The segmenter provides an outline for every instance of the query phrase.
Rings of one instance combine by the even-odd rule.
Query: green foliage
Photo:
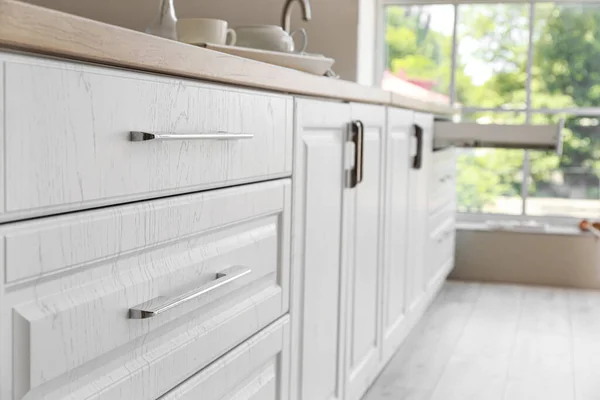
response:
[[[591,6],[556,5],[550,2],[535,5],[534,45],[530,80],[527,79],[529,44],[529,4],[485,4],[461,5],[457,31],[459,47],[456,58],[456,98],[459,103],[475,107],[516,109],[525,108],[527,102],[526,85],[531,84],[531,107],[544,109],[600,106],[600,8]],[[388,68],[396,73],[401,71],[409,77],[433,81],[435,91],[449,95],[451,64],[452,35],[435,30],[431,23],[431,14],[428,6],[387,7]],[[563,156],[542,152],[529,152],[530,171],[529,192],[531,196],[561,197],[570,195],[559,187],[585,187],[587,196],[598,196],[598,181],[600,177],[600,118],[566,118],[564,133]],[[467,211],[482,211],[500,196],[520,196],[524,151],[512,150],[463,152],[459,157],[457,182],[459,209]],[[478,113],[468,117],[481,122],[510,123],[522,123],[526,122],[524,113]],[[560,115],[532,114],[528,122],[535,124],[559,122]],[[492,71],[482,83],[473,78],[481,65]]]

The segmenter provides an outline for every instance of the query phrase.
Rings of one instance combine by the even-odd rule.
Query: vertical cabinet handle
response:
[[[348,187],[353,188],[363,181],[364,151],[364,126],[362,122],[357,120],[351,122],[351,141],[355,144],[354,166],[348,173]]]
[[[423,147],[423,128],[417,124],[413,124],[414,132],[417,142],[417,150],[416,154],[413,159],[412,168],[415,169],[421,169],[422,165]]]

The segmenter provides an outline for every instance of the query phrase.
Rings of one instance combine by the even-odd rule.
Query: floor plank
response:
[[[362,400],[600,400],[600,292],[515,285],[479,284],[449,281],[416,327]]]
[[[434,301],[420,323],[414,329],[401,348],[378,378],[377,382],[366,395],[363,400],[394,400],[398,399],[417,400],[429,399],[432,389],[431,382],[436,382],[441,374],[446,363],[451,355],[456,342],[460,337],[466,321],[472,312],[475,301],[479,295],[480,285],[472,283],[467,284],[448,282]]]
[[[575,396],[577,400],[600,400],[600,293],[593,291],[582,291],[568,290],[567,293],[569,310],[571,319],[573,339],[573,352],[575,379]]]
[[[475,305],[474,312],[468,321],[439,382],[436,386],[431,398],[435,400],[464,400],[471,399],[502,400],[506,381],[506,374],[509,362],[509,357],[515,337],[520,313],[523,291],[521,287],[506,285],[496,285],[492,286],[482,286],[480,295]]]
[[[511,360],[508,371],[507,386],[503,398],[507,400],[518,399],[541,399],[573,400],[575,395],[574,386],[573,354],[570,318],[566,293],[563,289],[535,287],[529,287],[524,292],[521,313],[516,338],[511,355]]]

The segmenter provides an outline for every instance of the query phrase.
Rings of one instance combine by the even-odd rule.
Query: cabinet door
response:
[[[381,249],[384,171],[384,137],[386,122],[385,107],[359,104],[352,104],[352,120],[362,121],[363,127],[363,180],[353,188],[347,188],[344,195],[345,207],[344,230],[347,235],[344,246],[348,268],[348,296],[346,320],[347,330],[346,341],[346,400],[359,400],[377,376],[380,359],[380,325]]]
[[[406,308],[406,295],[408,223],[409,170],[411,166],[410,147],[410,137],[413,132],[413,111],[389,108],[388,115],[386,143],[386,171],[385,192],[386,196],[384,228],[383,273],[382,293],[383,291],[382,341],[383,347],[382,352],[384,362],[388,360],[399,346],[407,332],[407,327],[405,318]]]
[[[297,99],[295,104],[296,112],[295,130],[294,201],[293,210],[294,228],[292,280],[292,335],[291,400],[343,400],[342,385],[342,340],[341,323],[344,276],[341,257],[342,235],[342,198],[344,182],[344,154],[348,123],[350,119],[350,106],[346,104],[332,102]]]
[[[420,166],[411,165],[409,175],[409,217],[407,280],[407,297],[409,312],[418,305],[424,294],[427,280],[427,272],[425,252],[427,245],[427,239],[428,229],[427,225],[428,213],[428,187],[429,169],[431,164],[433,116],[430,114],[414,113],[414,122],[411,149],[411,164],[416,156],[421,156]],[[420,141],[417,137],[420,131],[422,136]]]

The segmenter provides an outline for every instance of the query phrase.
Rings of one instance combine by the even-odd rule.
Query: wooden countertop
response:
[[[0,0],[0,47],[144,71],[288,93],[359,102],[391,105],[443,115],[453,114],[453,109],[449,105],[408,98],[397,93],[393,93],[347,81],[317,76],[185,44],[37,6],[13,0]]]

